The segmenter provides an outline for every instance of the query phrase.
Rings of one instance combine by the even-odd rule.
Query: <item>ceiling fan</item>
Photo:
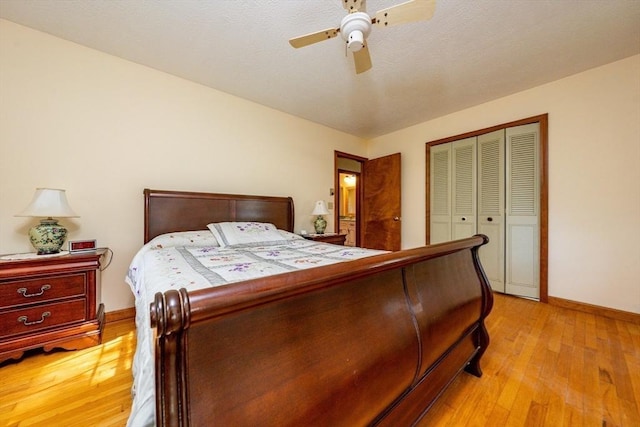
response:
[[[341,0],[344,8],[349,12],[342,20],[338,28],[331,28],[290,39],[289,42],[295,49],[336,37],[340,33],[346,44],[346,49],[353,53],[356,74],[363,73],[372,67],[371,60],[366,41],[373,24],[384,27],[400,24],[430,19],[433,15],[435,10],[435,0],[412,0],[378,11],[372,19],[365,11],[365,0]]]

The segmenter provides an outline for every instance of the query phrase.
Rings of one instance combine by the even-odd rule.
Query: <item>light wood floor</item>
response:
[[[135,346],[135,323],[131,320],[107,324],[103,333],[103,341],[101,345],[78,351],[54,351],[48,354],[40,352],[28,355],[18,362],[9,361],[0,366],[0,427],[8,426],[124,426],[129,415],[131,403],[131,364]]]
[[[494,309],[487,322],[492,341],[482,363],[484,374],[480,379],[464,373],[457,377],[422,421],[421,426],[640,426],[640,324],[616,320],[497,294]],[[81,351],[31,355],[17,363],[6,363],[0,367],[0,426],[124,426],[130,410],[131,360],[135,345],[134,326],[132,320],[107,324],[102,345]]]

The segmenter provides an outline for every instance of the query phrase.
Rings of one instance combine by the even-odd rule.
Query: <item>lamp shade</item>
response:
[[[14,216],[33,217],[79,217],[71,208],[67,200],[65,190],[59,189],[37,188],[32,200],[25,210]]]
[[[69,206],[64,189],[37,188],[32,200],[25,210],[15,216],[34,217],[42,217],[46,219],[40,219],[40,224],[34,227],[29,230],[29,236],[32,244],[39,255],[59,253],[67,234],[67,229],[63,226],[59,224],[57,219],[51,217],[79,217]]]
[[[326,205],[324,201],[320,200],[315,203],[315,206],[312,215],[327,215],[330,213],[329,212]]]

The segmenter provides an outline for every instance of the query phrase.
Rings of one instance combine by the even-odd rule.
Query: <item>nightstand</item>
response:
[[[23,259],[0,259],[0,363],[9,359],[20,359],[27,350],[41,347],[48,352],[55,348],[70,350],[81,349],[101,343],[104,320],[104,308],[100,301],[100,259],[107,250],[101,249],[95,251],[53,256],[35,256]]]
[[[306,239],[316,241],[338,245],[344,245],[345,240],[347,235],[343,234],[331,233],[326,233],[324,234],[311,234],[301,235]]]

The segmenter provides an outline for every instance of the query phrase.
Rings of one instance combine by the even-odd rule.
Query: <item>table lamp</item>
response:
[[[330,213],[329,212],[324,201],[316,201],[312,215],[318,215],[314,222],[315,230],[317,234],[324,234],[325,229],[327,225],[326,221],[322,215],[326,215]]]
[[[37,188],[33,198],[31,202],[25,210],[14,216],[31,217],[43,217],[39,225],[32,227],[29,232],[30,240],[39,255],[59,253],[67,234],[67,229],[63,226],[58,224],[58,220],[52,217],[79,217],[70,207],[67,200],[65,190],[44,188]]]

